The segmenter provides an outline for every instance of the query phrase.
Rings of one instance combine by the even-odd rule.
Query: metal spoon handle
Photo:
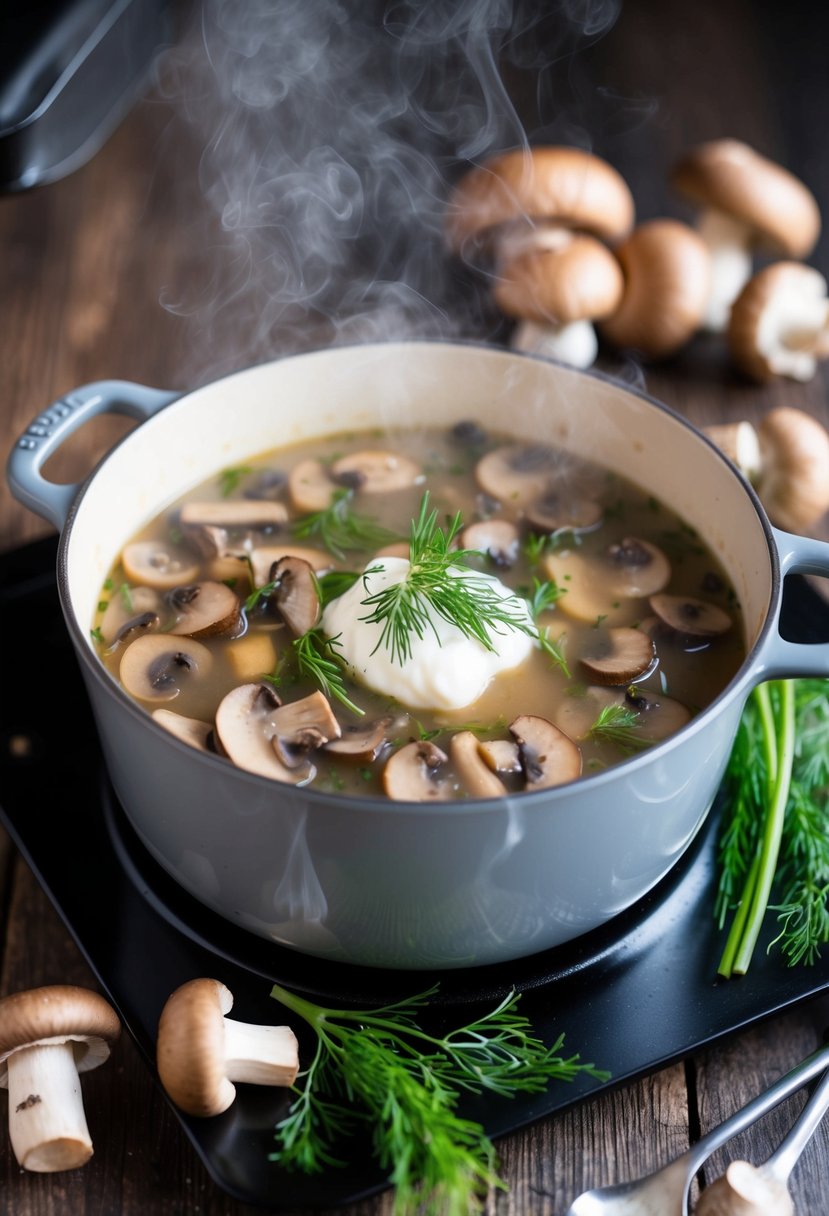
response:
[[[689,1177],[693,1176],[710,1155],[734,1136],[745,1130],[780,1103],[798,1091],[802,1086],[829,1067],[829,1043],[808,1057],[761,1094],[704,1136],[688,1151],[686,1157],[689,1167]],[[794,1136],[794,1130],[784,1143]],[[815,1130],[812,1126],[809,1135]],[[795,1153],[792,1163],[797,1159]],[[806,1110],[801,1118],[805,1119]]]
[[[817,1129],[829,1106],[829,1072],[828,1070],[818,1084],[794,1125],[766,1164],[769,1171],[782,1182],[786,1181],[800,1156]]]

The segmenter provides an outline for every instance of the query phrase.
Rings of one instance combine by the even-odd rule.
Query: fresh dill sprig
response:
[[[589,737],[597,741],[612,743],[627,751],[631,751],[650,746],[650,741],[635,734],[641,727],[636,712],[623,705],[612,704],[603,707],[588,731]]]
[[[541,1093],[552,1080],[573,1080],[580,1072],[605,1081],[609,1075],[575,1056],[561,1057],[562,1035],[551,1048],[532,1035],[529,1020],[516,1012],[520,994],[510,993],[492,1011],[449,1033],[429,1034],[416,1019],[438,987],[378,1009],[346,1010],[324,1008],[275,984],[270,995],[305,1020],[318,1037],[313,1058],[294,1089],[295,1100],[276,1130],[278,1148],[270,1157],[287,1167],[315,1173],[337,1162],[336,1141],[362,1125],[371,1131],[373,1152],[394,1187],[394,1216],[463,1216],[480,1209],[489,1187],[506,1188],[497,1174],[496,1150],[480,1125],[456,1113],[461,1094],[488,1092],[508,1096],[518,1092]]]
[[[363,598],[362,605],[373,610],[359,620],[383,626],[375,650],[385,647],[393,660],[402,665],[412,657],[413,637],[422,639],[428,631],[436,632],[432,611],[459,629],[465,636],[475,639],[488,651],[496,650],[491,634],[515,629],[539,641],[539,630],[528,621],[523,603],[516,595],[500,596],[491,580],[470,567],[469,560],[481,556],[478,550],[452,548],[463,524],[460,511],[443,527],[438,523],[438,511],[429,507],[428,491],[423,496],[418,516],[411,524],[409,568],[405,578]],[[382,567],[372,567],[363,574],[364,585],[368,591],[367,578]],[[451,574],[453,567],[462,570],[460,575]]]
[[[554,606],[564,593],[564,589],[560,588],[555,580],[541,580],[534,576],[532,587],[522,586],[517,589],[517,593],[527,600],[533,617],[537,617]]]
[[[351,571],[332,570],[315,578],[321,607],[325,607],[330,602],[344,594],[360,577],[359,572]]]
[[[293,526],[294,535],[299,539],[318,538],[326,549],[341,561],[348,552],[371,552],[388,544],[401,540],[400,535],[382,525],[371,517],[355,512],[352,505],[354,490],[344,487],[335,490],[328,507],[299,519]]]
[[[350,699],[346,690],[343,672],[343,661],[337,650],[339,635],[330,639],[318,627],[307,632],[292,642],[292,649],[299,675],[314,681],[326,697],[334,698],[354,713],[363,716],[365,711]]]
[[[226,498],[233,494],[238,488],[244,478],[254,472],[252,467],[243,465],[222,470],[219,474],[219,486],[221,496]]]
[[[718,854],[720,873],[714,911],[720,927],[734,914],[717,972],[725,977],[746,973],[768,911],[776,915],[779,930],[768,948],[777,947],[790,965],[814,963],[829,940],[829,826],[826,821],[829,798],[829,682],[816,678],[771,681],[756,688],[746,703],[726,770],[727,808],[719,831]]]

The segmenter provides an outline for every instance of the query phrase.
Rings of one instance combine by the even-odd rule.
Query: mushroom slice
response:
[[[641,610],[633,601],[661,591],[670,580],[671,566],[665,554],[652,543],[633,537],[626,537],[610,545],[601,555],[591,555],[563,550],[547,555],[542,564],[548,575],[566,592],[558,602],[564,614],[583,621],[595,621],[600,618],[608,626],[631,625]]]
[[[380,718],[371,723],[355,725],[351,724],[341,727],[341,734],[339,738],[330,740],[323,746],[326,752],[356,763],[370,763],[376,760],[388,741],[389,731],[394,722],[394,718],[389,716]]]
[[[180,511],[180,523],[183,528],[204,526],[220,528],[245,528],[253,530],[277,529],[288,520],[288,511],[283,503],[261,499],[233,499],[216,501],[192,501],[185,504]]]
[[[662,551],[651,543],[635,537],[626,537],[607,548],[605,558],[612,571],[612,590],[615,595],[627,597],[644,597],[662,590],[669,582],[671,571],[670,562]]]
[[[121,556],[121,562],[128,580],[159,590],[168,590],[197,578],[199,570],[191,555],[170,544],[160,540],[135,541],[125,547]]]
[[[724,610],[709,602],[686,596],[661,594],[651,596],[649,601],[652,609],[663,623],[678,633],[689,637],[712,638],[726,633],[732,627],[732,619]]]
[[[216,730],[219,743],[233,763],[245,770],[289,784],[298,784],[311,779],[316,772],[310,762],[302,767],[289,768],[279,760],[272,743],[276,730],[273,720],[282,703],[271,686],[260,683],[250,683],[235,688],[222,699],[216,711]]]
[[[0,1001],[0,1085],[9,1090],[9,1133],[14,1154],[21,1168],[38,1172],[53,1172],[79,1168],[92,1157],[93,1148],[84,1111],[79,1073],[93,1070],[106,1061],[122,1027],[115,1011],[98,992],[67,985],[54,985],[11,994]]]
[[[599,526],[603,518],[603,509],[600,503],[592,499],[563,493],[556,489],[550,489],[543,497],[530,504],[526,510],[527,522],[534,530],[551,533],[561,531],[584,532]]]
[[[519,748],[516,743],[503,739],[480,741],[478,745],[478,750],[481,757],[493,772],[500,773],[519,773],[522,767]]]
[[[285,704],[275,709],[269,718],[273,728],[272,745],[280,762],[288,768],[293,769],[306,762],[308,753],[322,746],[330,740],[340,738],[341,729],[327,700],[321,692],[316,691],[303,699]]]
[[[480,489],[493,499],[505,505],[521,509],[531,502],[544,496],[549,489],[556,470],[556,452],[547,446],[530,444],[511,444],[497,448],[483,456],[476,465],[475,478]]]
[[[386,795],[396,801],[447,801],[453,796],[449,782],[440,779],[439,770],[448,760],[447,754],[430,741],[414,741],[405,745],[392,755],[386,763],[383,772],[383,785]]]
[[[145,624],[139,623],[148,613],[157,616],[162,601],[157,591],[146,586],[132,587],[125,585],[112,593],[100,623],[101,635],[108,646],[122,640],[132,628],[149,628],[149,623]]]
[[[275,563],[286,557],[297,557],[307,562],[318,575],[332,568],[333,560],[329,553],[308,547],[287,545],[256,547],[250,555],[251,566],[255,585],[259,587],[265,586],[271,579],[271,571]]]
[[[522,767],[525,777],[525,791],[532,791],[565,783],[580,777],[582,766],[581,752],[576,743],[560,729],[545,719],[534,715],[522,715],[513,720],[509,727],[518,747]]]
[[[288,480],[289,494],[294,507],[301,515],[326,510],[330,505],[337,487],[330,476],[328,468],[315,458],[299,462],[291,471]]]
[[[572,738],[583,741],[588,739],[603,710],[613,707],[629,710],[635,717],[631,724],[631,743],[634,748],[639,741],[648,744],[665,738],[687,723],[691,716],[687,708],[676,700],[631,686],[626,689],[595,686],[590,686],[583,695],[564,698],[556,711],[556,724]]]
[[[239,1022],[226,1016],[233,1007],[233,996],[223,983],[209,978],[198,978],[189,981],[174,991],[165,1003],[158,1025],[156,1059],[159,1078],[170,1099],[181,1109],[192,1116],[207,1117],[220,1114],[232,1104],[236,1095],[234,1081],[258,1085],[289,1087],[293,1085],[299,1069],[298,1044],[294,1031],[289,1026],[259,1025]]]
[[[312,566],[304,559],[294,556],[286,556],[275,562],[271,569],[269,581],[276,585],[268,600],[277,610],[293,636],[297,638],[315,627],[320,617],[320,600],[318,586]]]
[[[464,528],[459,538],[461,548],[481,551],[486,554],[498,568],[510,568],[519,556],[520,538],[518,530],[512,522],[501,519],[489,519],[470,524]]]
[[[506,787],[484,761],[479,753],[478,740],[472,731],[460,731],[453,735],[450,742],[450,756],[457,775],[467,793],[476,798],[499,797],[507,793]]]
[[[653,670],[656,660],[654,645],[647,633],[639,629],[620,627],[598,632],[587,653],[581,654],[580,663],[594,682],[603,685],[626,685],[646,675]]]
[[[185,716],[166,709],[157,709],[152,712],[153,719],[177,738],[198,750],[206,752],[215,752],[215,747],[212,742],[214,729],[211,723]]]
[[[206,675],[212,667],[213,657],[209,649],[196,640],[155,633],[140,636],[128,645],[122,656],[119,669],[120,680],[126,690],[140,701],[165,701],[174,699],[190,681]]]
[[[383,494],[405,489],[417,484],[422,475],[421,467],[410,459],[392,451],[373,449],[367,449],[343,456],[331,465],[331,477],[339,484],[367,494]]]
[[[170,602],[176,614],[176,623],[168,632],[173,635],[193,637],[197,639],[231,633],[239,622],[241,613],[241,602],[230,587],[223,583],[208,580],[178,587],[170,594]]]

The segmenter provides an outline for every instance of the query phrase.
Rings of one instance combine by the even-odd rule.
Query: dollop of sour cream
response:
[[[411,656],[401,665],[380,641],[383,625],[364,620],[374,609],[362,603],[366,598],[405,580],[409,569],[409,560],[397,557],[385,557],[372,561],[349,590],[326,606],[321,623],[327,636],[338,638],[337,647],[355,680],[412,708],[453,710],[467,707],[480,697],[494,677],[523,663],[534,648],[534,638],[504,623],[487,628],[494,650],[488,650],[476,639],[467,637],[460,629],[429,607],[431,626],[426,628],[422,637],[411,634]],[[534,630],[530,607],[496,577],[461,567],[449,567],[450,577],[484,579],[501,599],[510,599],[509,614]]]

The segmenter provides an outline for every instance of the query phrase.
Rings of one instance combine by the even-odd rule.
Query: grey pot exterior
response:
[[[676,864],[704,822],[720,783],[746,697],[756,683],[776,675],[829,674],[828,648],[786,644],[776,631],[784,572],[829,573],[829,546],[772,530],[751,488],[711,443],[675,413],[611,380],[539,359],[471,344],[400,343],[336,349],[287,359],[242,372],[181,397],[115,381],[86,386],[46,411],[21,439],[9,463],[9,481],[16,496],[62,528],[57,570],[63,611],[84,677],[113,786],[131,823],[163,869],[203,904],[256,935],[312,955],[371,966],[412,969],[464,968],[514,959],[555,947],[607,922],[641,898]],[[184,491],[224,467],[305,436],[411,421],[442,426],[472,416],[493,428],[565,446],[619,470],[670,504],[712,544],[736,586],[744,611],[747,661],[715,702],[673,737],[611,769],[555,789],[503,799],[434,805],[391,803],[281,786],[187,747],[154,723],[104,672],[88,639],[94,604],[110,563],[137,528]],[[120,410],[143,420],[81,487],[52,487],[39,474],[43,462],[74,428],[103,410]]]

